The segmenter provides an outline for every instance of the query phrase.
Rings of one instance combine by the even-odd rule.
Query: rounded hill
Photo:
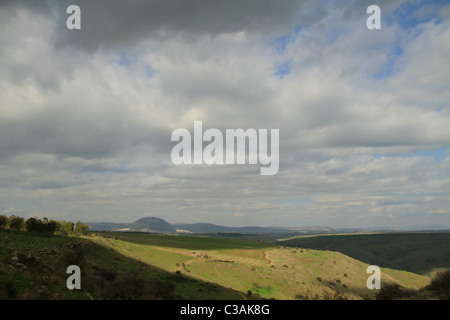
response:
[[[132,231],[144,232],[167,233],[175,233],[176,229],[172,225],[166,221],[160,218],[154,217],[144,217],[135,221],[127,226],[126,228]]]

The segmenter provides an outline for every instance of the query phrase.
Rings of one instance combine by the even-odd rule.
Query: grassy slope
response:
[[[242,299],[242,295],[235,291],[224,288],[218,285],[174,274],[141,262],[130,255],[129,251],[125,250],[126,255],[102,238],[81,238],[52,236],[54,237],[0,231],[0,299],[91,299],[158,299]],[[72,264],[80,266],[82,274],[81,279],[81,290],[67,290],[66,281],[69,276],[66,272],[66,267]]]
[[[394,234],[375,234],[341,235],[331,235],[300,237],[279,242],[280,244],[290,246],[299,246],[319,250],[329,250],[341,252],[356,259],[370,264],[422,274],[426,274],[437,268],[450,268],[450,233],[396,233]]]
[[[7,299],[113,299],[247,299],[247,291],[252,290],[252,298],[301,299],[334,299],[338,298],[357,299],[374,297],[375,292],[366,288],[366,264],[337,252],[287,248],[261,242],[232,239],[194,236],[174,236],[116,233],[103,233],[80,238],[70,237],[48,237],[22,233],[0,232],[0,299]],[[398,283],[403,286],[418,289],[428,284],[429,278],[402,271],[383,269],[382,280],[383,284]],[[78,264],[82,271],[82,291],[71,291],[66,288],[66,280],[69,275],[65,273],[67,265]]]
[[[261,242],[222,238],[216,238],[193,236],[171,236],[117,233],[105,233],[101,235],[109,239],[96,237],[95,241],[101,242],[128,256],[171,272],[179,271],[196,279],[213,282],[245,293],[250,290],[264,298],[287,299],[327,299],[338,298],[357,299],[373,297],[375,293],[366,288],[367,275],[366,270],[368,265],[337,252],[302,249],[285,248]],[[407,272],[388,269],[382,269],[382,283],[397,283],[405,287],[418,289],[428,284],[429,278]]]

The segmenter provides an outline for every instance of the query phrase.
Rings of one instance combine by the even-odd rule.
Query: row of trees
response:
[[[90,227],[79,221],[75,224],[75,223],[62,220],[62,221],[49,220],[44,217],[41,221],[41,219],[34,217],[27,219],[13,215],[9,217],[4,215],[0,215],[0,230],[5,229],[16,231],[27,231],[32,233],[36,233],[50,235],[55,235],[53,234],[62,235],[80,235],[86,233]]]

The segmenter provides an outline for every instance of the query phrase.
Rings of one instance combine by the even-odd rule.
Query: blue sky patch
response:
[[[393,48],[387,55],[387,61],[378,72],[372,75],[374,79],[383,79],[395,75],[399,70],[398,60],[403,56],[403,45],[407,42],[417,37],[422,33],[423,29],[420,25],[433,21],[437,24],[441,22],[440,11],[443,5],[450,4],[450,0],[424,0],[420,1],[413,1],[403,2],[391,15],[382,15],[383,24],[390,26],[395,25],[406,31],[408,35],[407,39],[403,38],[399,38],[395,43]]]
[[[403,56],[403,49],[399,43],[391,52],[387,54],[387,58],[388,60],[381,68],[377,73],[373,74],[373,77],[377,79],[381,79],[392,76],[393,75],[398,71],[398,65],[397,63],[399,59]]]
[[[446,159],[447,155],[448,155],[446,151],[447,151],[446,147],[441,149],[430,151],[426,151],[419,153],[420,156],[433,157],[435,162],[440,162]]]
[[[400,26],[404,29],[413,29],[417,27],[421,24],[430,22],[434,20],[437,25],[443,20],[440,16],[440,10],[443,5],[448,5],[450,2],[447,0],[424,0],[422,1],[411,1],[402,3],[393,13],[393,14],[384,18],[385,21],[390,24],[396,24]]]
[[[288,61],[286,61],[276,66],[276,70],[274,74],[277,77],[281,79],[283,79],[285,76],[290,74],[292,69],[292,61],[290,60]]]
[[[446,159],[448,155],[447,148],[440,148],[442,149],[432,150],[428,150],[416,153],[408,154],[379,154],[375,155],[375,158],[380,159],[378,158],[388,157],[409,158],[420,156],[423,157],[433,157],[434,161],[437,163],[441,162],[445,159]]]
[[[129,58],[127,53],[125,52],[121,52],[120,58],[117,62],[119,65],[124,66],[128,66],[132,63],[131,62]]]
[[[299,25],[297,26],[296,26],[293,32],[289,34],[278,37],[274,40],[272,41],[271,45],[275,48],[276,52],[280,54],[281,55],[285,54],[287,50],[287,48],[290,44],[294,43],[300,34],[302,30],[305,26]]]

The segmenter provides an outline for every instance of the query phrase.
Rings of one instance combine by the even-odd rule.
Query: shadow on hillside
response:
[[[383,267],[413,272],[419,274],[425,274],[436,268],[450,268],[450,233],[440,232],[434,233],[407,233],[344,235],[332,235],[293,239],[277,242],[281,245],[307,248],[311,249],[320,250],[338,251],[355,259],[369,264],[373,264]]]
[[[171,273],[121,254],[108,247],[95,243],[88,238],[58,237],[60,236],[46,237],[29,234],[16,234],[0,232],[0,271],[2,275],[0,279],[0,300],[62,300],[83,299],[106,300],[151,300],[162,299],[166,300],[183,299],[201,300],[220,299],[241,300],[244,295],[240,292],[211,283],[191,278],[182,274]],[[69,290],[65,284],[70,274],[65,273],[69,265],[78,265],[81,270],[81,290]]]
[[[193,250],[208,250],[231,249],[252,250],[277,247],[273,244],[255,240],[246,240],[235,238],[229,238],[212,236],[192,235],[166,235],[142,233],[130,233],[108,232],[94,232],[105,238],[110,238],[143,245],[149,245],[175,248]]]

